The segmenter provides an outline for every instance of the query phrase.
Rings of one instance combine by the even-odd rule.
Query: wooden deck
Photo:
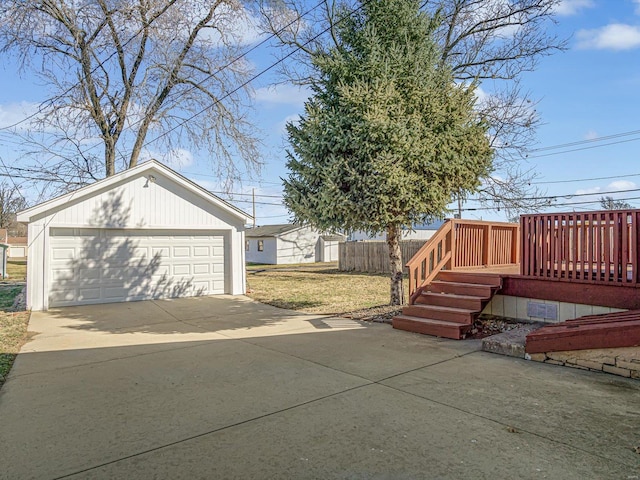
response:
[[[479,314],[477,303],[485,305],[496,292],[508,296],[598,306],[633,311],[627,315],[609,314],[605,317],[588,317],[546,327],[531,336],[530,353],[582,349],[605,348],[640,345],[640,210],[522,215],[520,224],[510,224],[449,219],[406,265],[409,270],[409,306],[403,309],[403,315],[394,318],[394,327],[434,335],[464,338],[469,321]],[[490,293],[475,292],[484,285],[491,288]],[[448,295],[437,297],[433,293],[441,292]],[[451,303],[442,304],[443,298]],[[463,275],[454,279],[453,274]]]

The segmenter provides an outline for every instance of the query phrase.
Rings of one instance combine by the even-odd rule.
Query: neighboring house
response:
[[[28,241],[27,237],[8,237],[6,242],[9,246],[8,250],[7,255],[9,259],[23,259],[27,258],[28,254]]]
[[[287,264],[321,262],[338,261],[338,245],[340,241],[344,241],[345,237],[341,235],[323,234],[310,227],[290,224],[280,224],[251,228],[246,230],[245,253],[247,262],[267,264]]]
[[[437,221],[426,224],[415,225],[412,229],[404,228],[402,234],[402,240],[427,240],[433,236],[444,223],[444,219],[443,221]],[[382,241],[386,239],[386,235],[384,233],[376,235],[370,235],[362,231],[356,231],[349,235],[347,241]]]
[[[244,225],[251,221],[252,217],[212,194],[157,161],[150,161],[83,188],[20,212],[17,221],[28,223],[28,230],[27,307],[37,311],[56,306],[75,305],[214,294],[245,294]]]

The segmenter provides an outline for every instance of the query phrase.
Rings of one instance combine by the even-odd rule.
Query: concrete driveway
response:
[[[237,479],[485,479],[640,479],[640,455],[633,450],[640,445],[640,382],[479,352],[479,342],[442,340],[394,330],[388,326],[297,313],[269,307],[243,297],[212,297],[67,308],[31,315],[30,331],[39,332],[23,349],[0,395],[0,478]]]

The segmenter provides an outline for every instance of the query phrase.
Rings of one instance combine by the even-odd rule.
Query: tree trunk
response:
[[[404,305],[403,272],[402,255],[400,247],[401,229],[399,225],[389,225],[387,229],[387,242],[389,249],[390,269],[391,273],[390,284],[390,305]]]
[[[115,146],[110,138],[104,138],[105,144],[105,169],[106,177],[109,177],[115,175],[115,163],[116,153]]]

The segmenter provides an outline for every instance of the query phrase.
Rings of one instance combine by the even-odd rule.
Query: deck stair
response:
[[[413,296],[412,304],[405,306],[401,314],[392,319],[393,328],[424,334],[454,339],[463,339],[469,333],[475,320],[493,296],[502,287],[500,275],[477,273],[441,271],[432,282],[421,288],[418,294]]]
[[[640,346],[640,310],[626,311],[606,314],[585,316],[580,318],[546,326],[528,334],[526,338],[526,352],[530,354],[537,353],[544,353],[556,351],[565,351],[593,349],[631,347]]]

